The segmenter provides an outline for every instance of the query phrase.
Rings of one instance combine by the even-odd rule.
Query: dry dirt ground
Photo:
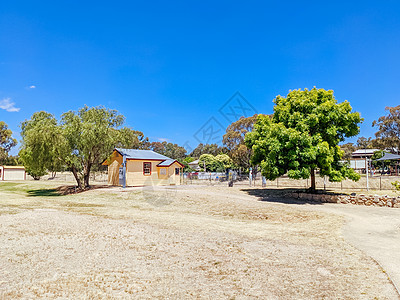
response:
[[[229,188],[220,186],[180,186],[176,188],[130,188],[123,190],[119,188],[99,189],[75,195],[59,196],[53,189],[58,183],[32,182],[0,183],[0,298],[96,298],[184,299],[188,298],[213,299],[397,299],[398,295],[386,271],[371,258],[346,240],[345,215],[338,213],[332,205],[307,205],[296,203],[252,189],[240,187]]]

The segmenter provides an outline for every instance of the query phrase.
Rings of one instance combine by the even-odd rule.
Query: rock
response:
[[[356,193],[352,193],[349,195],[353,196],[356,196]]]

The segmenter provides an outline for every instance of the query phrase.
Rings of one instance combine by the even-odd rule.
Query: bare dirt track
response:
[[[343,239],[344,217],[315,206],[263,201],[238,188],[186,186],[176,188],[131,188],[124,191],[118,188],[93,190],[78,195],[56,196],[49,190],[51,186],[35,187],[41,192],[31,192],[33,187],[20,185],[0,187],[0,298],[163,298],[238,299],[257,298],[280,299],[396,299],[397,295],[385,272],[368,256]]]

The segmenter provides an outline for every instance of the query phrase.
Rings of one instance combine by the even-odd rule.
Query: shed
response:
[[[182,172],[183,165],[176,160],[165,156],[153,151],[149,150],[129,149],[115,148],[109,159],[103,162],[103,165],[108,165],[108,184],[117,186],[122,185],[124,173],[123,168],[124,156],[126,163],[126,169],[125,178],[127,186],[140,186],[163,185],[179,185],[181,181],[180,176]]]
[[[26,180],[26,172],[24,167],[22,166],[0,166],[0,179],[1,181],[10,180]]]

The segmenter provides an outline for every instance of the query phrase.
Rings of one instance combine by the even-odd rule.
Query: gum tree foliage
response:
[[[8,154],[8,153],[12,147],[14,147],[17,143],[16,139],[12,138],[12,132],[8,127],[8,126],[5,122],[1,121],[0,122],[0,163],[3,164],[7,162]]]
[[[220,154],[215,156],[211,154],[202,154],[199,159],[199,166],[203,171],[218,172],[224,172],[228,169],[232,168],[233,166],[233,162],[231,158],[226,154]],[[204,171],[204,167],[205,165],[205,169]]]
[[[59,122],[50,114],[43,112],[34,114],[31,119],[26,121],[22,124],[23,138],[23,142],[22,155],[39,171],[50,168],[47,166],[53,161],[59,161],[69,169],[73,174],[76,180],[79,189],[84,189],[89,187],[89,176],[93,166],[101,164],[110,154],[116,145],[124,146],[127,141],[121,141],[121,132],[119,128],[124,123],[124,116],[120,115],[116,110],[111,110],[101,106],[89,108],[85,106],[77,111],[70,111],[63,114]],[[39,164],[33,161],[39,160]]]
[[[190,156],[195,158],[197,159],[203,154],[209,154],[213,155],[224,154],[228,153],[228,151],[225,147],[221,147],[216,144],[204,144],[200,143],[190,154]]]
[[[378,138],[374,139],[370,137],[367,138],[362,136],[358,138],[356,143],[357,147],[355,148],[360,149],[382,149],[386,147],[385,144],[385,143],[382,139]]]
[[[161,142],[152,142],[149,147],[152,150],[158,153],[174,159],[181,160],[183,160],[186,156],[186,148],[182,147],[177,144],[170,143],[165,141]]]
[[[93,165],[100,164],[109,156],[115,146],[119,141],[120,136],[118,129],[123,123],[125,118],[115,110],[111,110],[100,106],[90,108],[86,106],[76,111],[70,111],[63,114],[60,121],[60,127],[62,132],[63,140],[61,144],[59,156],[72,172],[80,189],[84,189],[89,187],[89,176]]]
[[[350,160],[352,156],[352,153],[357,149],[355,145],[352,143],[351,142],[344,144],[340,145],[341,150],[344,152],[342,158],[345,160]]]
[[[245,141],[245,137],[246,133],[251,132],[255,123],[257,119],[257,115],[256,115],[247,118],[243,117],[229,125],[226,130],[226,133],[223,137],[223,143],[229,152],[229,155],[238,167],[243,170],[247,170],[250,166],[250,161],[252,153],[252,150],[246,146]]]
[[[375,134],[376,138],[382,141],[384,146],[393,150],[391,151],[400,151],[400,105],[394,107],[386,107],[385,110],[388,111],[388,114],[384,116],[381,116],[378,120],[373,122],[373,126],[377,126],[378,130]]]
[[[57,156],[57,147],[60,141],[60,130],[57,126],[57,120],[52,114],[42,111],[33,114],[30,120],[25,120],[21,125],[22,146],[19,155],[23,163],[28,174],[32,176],[35,180],[39,180],[43,176],[50,170],[54,170],[62,166],[62,161]]]
[[[130,128],[126,127],[119,129],[118,131],[117,129],[117,134],[119,134],[119,141],[117,145],[116,146],[118,147],[132,149],[143,149],[145,150],[149,149],[150,145],[149,139],[140,131],[134,130]]]
[[[338,145],[346,138],[357,135],[359,131],[358,125],[362,120],[358,112],[353,112],[348,100],[338,104],[331,90],[312,88],[314,89],[296,90],[290,91],[286,97],[278,96],[274,99],[274,113],[272,119],[266,116],[259,116],[252,132],[248,133],[245,140],[247,145],[253,149],[252,163],[260,165],[263,174],[268,180],[273,180],[287,173],[290,178],[297,179],[305,179],[311,177],[311,189],[315,191],[315,170],[319,169],[321,176],[327,175],[330,181],[338,182],[347,178],[357,180],[361,177],[345,164],[341,162],[343,152]]]

